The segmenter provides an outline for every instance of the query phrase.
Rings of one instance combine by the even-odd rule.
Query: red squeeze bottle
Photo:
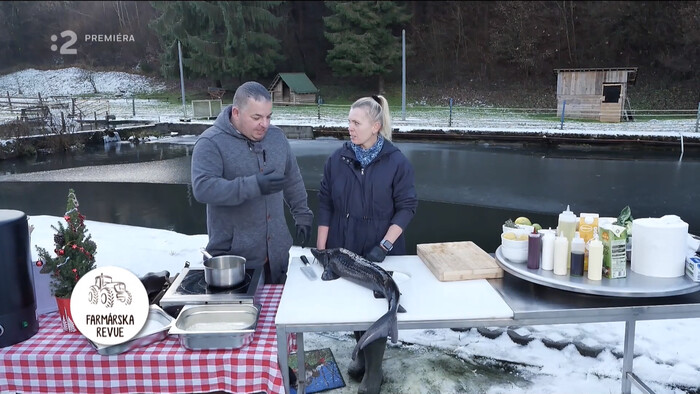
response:
[[[543,234],[537,233],[537,229],[533,229],[533,232],[528,235],[528,257],[527,268],[536,270],[540,268],[540,263],[542,247],[542,243],[541,236]]]

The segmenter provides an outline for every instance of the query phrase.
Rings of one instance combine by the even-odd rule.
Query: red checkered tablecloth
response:
[[[29,339],[16,345],[0,349],[0,392],[8,392],[141,393],[192,393],[222,390],[235,393],[261,392],[284,393],[283,378],[278,366],[276,333],[274,321],[283,289],[283,285],[266,285],[261,290],[260,298],[262,306],[253,342],[248,346],[235,350],[188,350],[181,346],[177,336],[169,336],[162,341],[121,354],[112,356],[101,356],[80,333],[64,333],[57,312],[39,316],[40,331]],[[295,351],[296,344],[294,336],[290,340],[289,352]]]

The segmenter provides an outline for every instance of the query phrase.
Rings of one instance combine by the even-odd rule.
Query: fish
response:
[[[400,292],[398,286],[389,273],[378,265],[344,248],[334,248],[322,250],[311,249],[313,256],[317,259],[324,269],[321,279],[325,281],[334,280],[341,277],[365,287],[383,294],[388,303],[388,311],[370,326],[358,341],[352,353],[352,358],[354,361],[359,351],[363,349],[370,343],[381,337],[391,337],[392,343],[397,344],[398,337],[397,313],[399,309]]]

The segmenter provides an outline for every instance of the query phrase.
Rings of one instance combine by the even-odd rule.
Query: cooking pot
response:
[[[231,288],[243,282],[245,278],[245,264],[246,260],[243,256],[229,255],[224,255],[213,257],[205,250],[201,250],[207,259],[203,262],[204,267],[205,281],[209,286],[224,288]]]

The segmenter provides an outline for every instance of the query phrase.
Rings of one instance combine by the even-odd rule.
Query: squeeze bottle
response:
[[[598,227],[598,222],[599,214],[595,213],[582,213],[578,216],[580,216],[579,226],[578,227],[580,235],[586,245],[586,250],[584,254],[584,270],[588,270],[588,242],[593,238],[594,230]]]
[[[541,265],[541,269],[546,270],[553,270],[554,252],[554,246],[555,236],[553,230],[544,233],[542,237],[542,248]]]
[[[576,231],[577,222],[577,218],[575,214],[569,209],[569,205],[567,205],[567,209],[560,214],[558,220],[558,224],[557,231],[558,235],[563,236],[567,239],[567,268],[571,267],[570,266],[570,262],[571,242],[573,238]]]
[[[542,247],[542,234],[538,233],[536,229],[533,229],[533,232],[529,234],[528,239],[528,255],[527,268],[536,270],[540,268],[540,262]]]
[[[554,243],[553,270],[554,275],[567,275],[567,255],[569,254],[568,249],[568,242],[566,237],[560,235],[555,238]]]
[[[571,257],[570,276],[583,276],[584,270],[584,262],[585,244],[583,240],[580,236],[580,232],[575,232],[575,236],[571,243]]]
[[[594,237],[590,242],[588,246],[589,250],[589,258],[588,275],[588,279],[593,280],[601,280],[602,278],[603,247],[602,243],[598,237],[597,229],[595,230]]]

